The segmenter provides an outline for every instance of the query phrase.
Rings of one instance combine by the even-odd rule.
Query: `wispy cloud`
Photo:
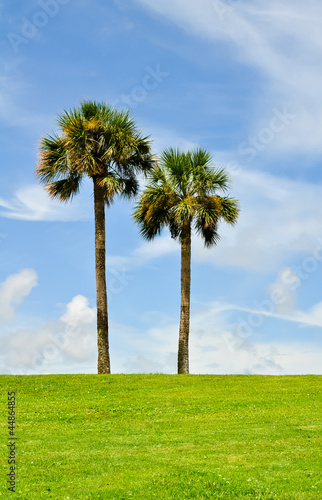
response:
[[[170,19],[180,27],[200,37],[216,43],[222,41],[232,57],[242,64],[257,68],[259,75],[266,76],[266,84],[260,97],[262,101],[259,107],[262,113],[266,103],[266,110],[278,103],[286,102],[297,111],[297,119],[278,141],[274,141],[274,146],[290,151],[305,151],[309,148],[319,153],[322,149],[320,135],[322,120],[322,106],[320,98],[320,83],[322,75],[322,68],[315,63],[320,57],[322,38],[320,27],[322,16],[322,7],[319,0],[311,0],[304,3],[297,0],[291,3],[286,0],[274,0],[264,5],[262,1],[225,2],[220,0],[202,0],[197,3],[192,0],[136,0],[142,5]],[[253,115],[249,126],[251,132],[257,129],[262,117]]]
[[[56,221],[80,220],[89,218],[91,214],[90,202],[89,197],[83,196],[82,203],[76,198],[73,202],[63,203],[51,199],[42,186],[30,185],[17,190],[14,195],[9,201],[0,197],[0,216],[8,218],[23,220],[38,221],[49,220]]]

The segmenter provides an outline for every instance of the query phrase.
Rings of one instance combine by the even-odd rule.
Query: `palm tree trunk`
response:
[[[93,176],[94,188],[94,200],[95,222],[95,252],[96,274],[97,317],[98,352],[98,374],[110,374],[110,369],[109,349],[108,330],[107,295],[106,282],[106,268],[105,261],[106,257],[105,250],[105,207],[103,191],[96,178]]]
[[[179,335],[178,358],[178,374],[189,374],[189,348],[188,344],[189,340],[190,310],[190,293],[191,271],[191,229],[190,224],[182,231],[181,242],[181,307],[180,324]]]

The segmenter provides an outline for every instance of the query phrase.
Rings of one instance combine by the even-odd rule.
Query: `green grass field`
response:
[[[7,499],[127,499],[287,499],[294,500],[322,499],[321,465],[322,395],[322,376],[290,376],[280,377],[258,376],[114,375],[51,375],[47,376],[0,376],[1,398],[1,472],[0,497]],[[16,391],[16,492],[8,492],[8,418],[7,391]]]

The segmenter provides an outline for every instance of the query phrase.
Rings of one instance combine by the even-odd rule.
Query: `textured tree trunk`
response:
[[[183,231],[181,239],[181,307],[180,324],[179,335],[178,358],[178,374],[189,374],[189,337],[190,315],[190,293],[191,271],[191,228],[189,224]]]
[[[97,316],[98,353],[98,374],[110,374],[110,369],[109,349],[108,330],[107,294],[106,283],[106,268],[105,261],[106,257],[105,248],[105,207],[103,191],[94,176],[93,180],[94,184],[94,200],[95,222],[95,253],[96,275]]]

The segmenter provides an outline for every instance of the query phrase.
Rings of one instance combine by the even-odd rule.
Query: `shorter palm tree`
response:
[[[141,233],[145,239],[151,240],[161,232],[162,228],[168,227],[173,238],[179,240],[181,244],[181,307],[178,352],[178,373],[189,373],[189,348],[190,304],[191,260],[191,234],[193,229],[203,237],[205,246],[210,247],[219,241],[218,224],[221,219],[230,224],[236,224],[239,212],[237,200],[217,195],[217,191],[226,192],[229,187],[229,177],[224,169],[213,169],[212,164],[212,157],[207,151],[199,148],[191,152],[184,153],[171,148],[163,152],[158,166],[148,173],[148,180],[147,185],[136,206],[134,217],[140,228]]]

